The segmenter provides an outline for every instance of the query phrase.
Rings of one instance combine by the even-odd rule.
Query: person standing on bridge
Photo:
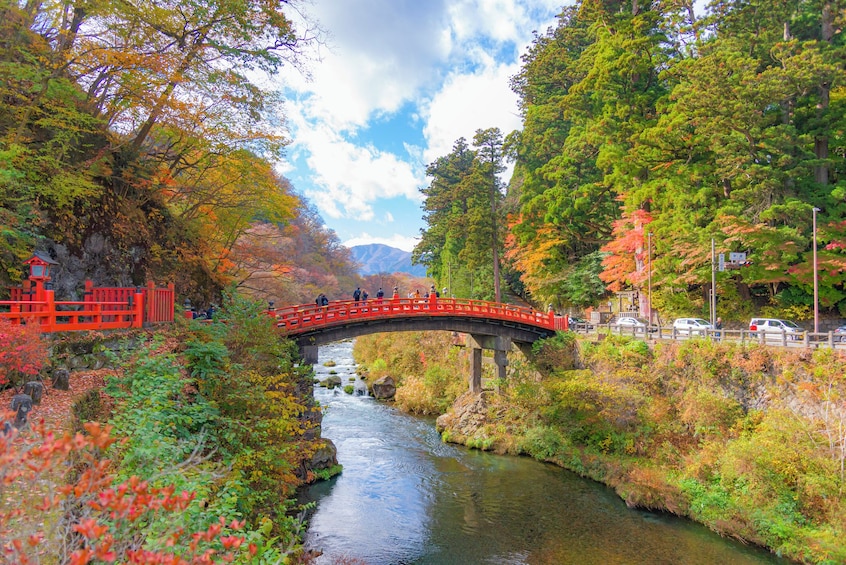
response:
[[[393,294],[392,298],[395,299],[399,299],[399,290],[397,286],[396,285],[393,289]]]
[[[358,287],[354,290],[353,294],[353,298],[356,306],[357,306],[361,296],[361,291],[360,287]]]
[[[376,294],[377,300],[379,302],[381,302],[384,296],[384,292],[382,288],[380,286]]]
[[[362,290],[361,292],[361,296],[362,302],[366,303],[369,297],[369,295],[367,291],[366,290]]]

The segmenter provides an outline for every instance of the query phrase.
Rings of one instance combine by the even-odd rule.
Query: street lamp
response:
[[[813,236],[813,285],[814,317],[814,334],[819,333],[819,310],[818,287],[818,273],[817,250],[817,244],[816,223],[817,213],[821,210],[815,206],[812,209],[813,226],[812,230]]]

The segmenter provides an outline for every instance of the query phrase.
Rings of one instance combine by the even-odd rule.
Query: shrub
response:
[[[520,445],[520,450],[540,460],[548,460],[553,459],[559,456],[565,447],[566,443],[560,432],[555,428],[547,426],[537,426],[527,430],[523,439]]]
[[[37,375],[48,359],[48,350],[36,323],[32,322],[25,324],[13,324],[7,320],[0,318],[0,386],[10,384],[16,387],[21,386],[29,377]]]

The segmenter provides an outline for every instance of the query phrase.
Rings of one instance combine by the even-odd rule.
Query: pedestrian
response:
[[[414,296],[414,298],[418,299],[421,297],[421,293],[420,293],[419,289],[415,289]]]
[[[353,294],[353,298],[356,306],[357,306],[361,296],[361,291],[360,287],[358,287],[354,290]]]
[[[366,290],[362,290],[361,294],[361,298],[363,302],[366,302],[368,299],[369,295]]]
[[[380,286],[379,288],[376,295],[377,299],[380,301],[382,300],[384,296],[384,292],[382,288]]]
[[[716,321],[714,326],[716,331],[715,335],[717,338],[721,337],[721,332],[723,325],[721,317],[717,317]]]
[[[321,294],[321,305],[324,306],[328,306],[329,302],[329,301],[328,297],[324,294]]]
[[[323,293],[321,293],[316,297],[315,302],[316,306],[321,306],[323,305],[322,301],[323,295],[324,297]]]
[[[394,286],[396,287],[393,287],[393,294],[392,298],[395,299],[399,299],[399,291],[398,286]]]

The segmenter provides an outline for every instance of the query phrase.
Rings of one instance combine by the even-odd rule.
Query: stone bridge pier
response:
[[[496,366],[496,378],[503,381],[506,377],[506,373],[508,362],[507,355],[514,345],[528,356],[531,350],[531,344],[520,342],[514,342],[510,337],[473,334],[469,334],[465,344],[471,350],[469,385],[470,391],[475,394],[480,394],[482,390],[482,374],[483,350],[494,350],[493,362]]]

